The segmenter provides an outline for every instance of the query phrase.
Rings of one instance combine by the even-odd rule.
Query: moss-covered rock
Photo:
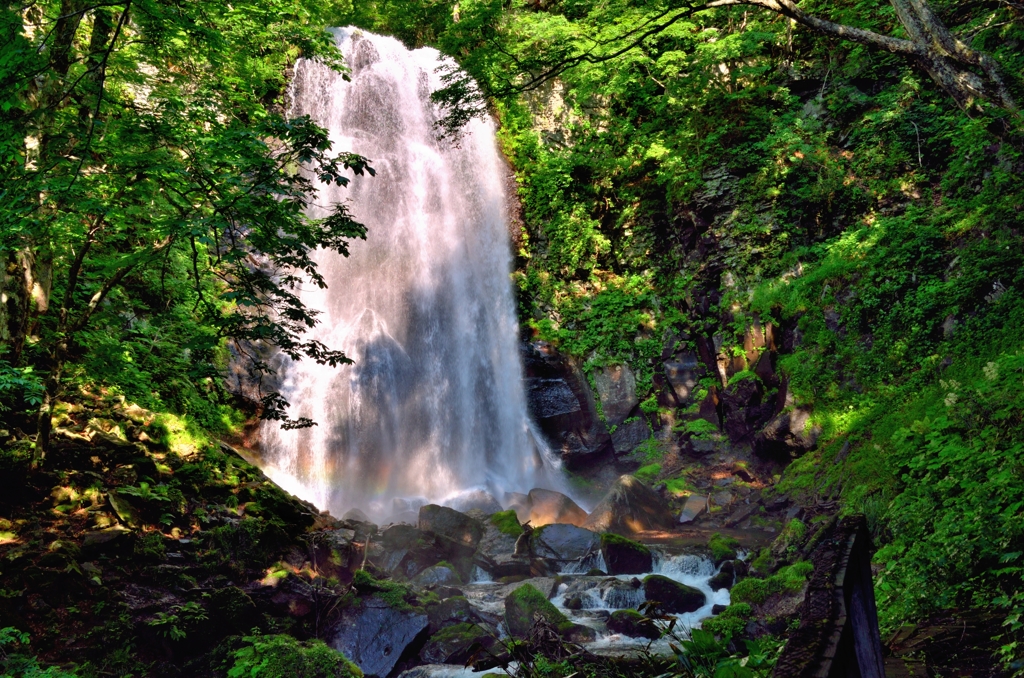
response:
[[[653,561],[650,549],[641,543],[628,539],[612,533],[603,533],[601,537],[601,550],[609,574],[613,575],[628,574],[642,574],[650,572],[653,568]]]
[[[555,627],[560,634],[567,635],[573,630],[573,624],[538,590],[530,584],[524,584],[507,595],[505,601],[505,618],[510,635],[518,637],[526,637],[533,625],[535,616],[539,616]]]
[[[458,623],[444,628],[432,636],[424,646],[420,653],[420,657],[423,662],[431,664],[464,664],[474,654],[479,650],[489,650],[497,641],[496,636],[488,630],[478,625],[471,623]]]
[[[644,579],[645,597],[648,602],[655,603],[660,611],[671,613],[685,613],[694,612],[705,605],[705,597],[702,592],[661,575],[650,575]]]
[[[508,510],[495,513],[489,517],[489,522],[493,525],[503,534],[513,537],[518,537],[523,531],[515,511],[513,510]]]
[[[708,547],[716,564],[733,559],[737,558],[737,549],[740,544],[738,540],[732,537],[718,533],[713,533],[708,542]]]
[[[635,610],[631,609],[614,610],[608,619],[607,626],[610,631],[631,637],[640,638],[656,639],[660,637],[660,632],[652,621]]]

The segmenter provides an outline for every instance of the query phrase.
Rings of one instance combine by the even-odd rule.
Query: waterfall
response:
[[[350,67],[350,82],[316,62],[299,61],[292,85],[293,115],[308,115],[329,130],[335,151],[350,150],[370,159],[377,177],[355,177],[348,188],[322,187],[313,216],[323,216],[331,203],[347,200],[356,219],[368,226],[368,240],[352,242],[350,258],[321,250],[315,258],[329,286],[325,291],[308,284],[301,294],[302,301],[322,314],[311,336],[346,353],[356,364],[333,369],[309,361],[285,362],[283,393],[292,405],[291,416],[311,417],[318,426],[287,432],[271,421],[263,426],[261,448],[267,474],[289,491],[337,515],[357,506],[379,521],[428,501],[453,504],[481,489],[502,500],[504,492],[561,485],[558,463],[533,430],[527,413],[510,271],[511,259],[502,164],[491,120],[473,120],[457,145],[436,140],[433,124],[439,115],[429,96],[441,84],[436,69],[445,59],[434,49],[407,50],[399,41],[351,29],[338,29],[335,37]]]

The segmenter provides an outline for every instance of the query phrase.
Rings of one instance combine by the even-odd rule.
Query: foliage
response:
[[[282,114],[287,68],[300,56],[319,59],[340,70],[343,66],[323,23],[332,5],[298,0],[250,0],[183,5],[162,0],[85,4],[72,14],[61,11],[67,4],[54,0],[3,11],[4,58],[0,65],[1,95],[0,178],[4,206],[0,213],[0,256],[11,273],[43,282],[27,292],[5,282],[4,294],[22,311],[0,315],[7,359],[22,375],[17,384],[10,369],[0,370],[0,397],[7,401],[17,386],[20,410],[38,404],[39,389],[30,376],[46,372],[40,421],[45,449],[51,404],[68,385],[96,384],[113,389],[150,408],[187,413],[214,429],[232,403],[221,382],[229,358],[246,359],[254,380],[272,371],[264,348],[275,346],[292,358],[306,357],[331,366],[346,363],[344,354],[302,336],[317,320],[295,292],[305,281],[324,286],[311,253],[320,246],[346,253],[348,240],[366,235],[342,205],[331,206],[320,218],[305,215],[320,183],[347,184],[352,173],[373,173],[365,159],[348,153],[332,154],[327,133],[307,118],[288,119]],[[257,397],[263,415],[297,426],[311,422],[287,420],[285,400],[271,390],[259,389]]]
[[[207,612],[199,603],[193,601],[174,606],[169,612],[158,612],[154,618],[147,622],[149,626],[155,629],[157,633],[172,641],[183,641],[209,619]]]
[[[53,666],[45,667],[40,665],[35,656],[10,651],[29,644],[29,634],[12,627],[0,628],[0,678],[77,678],[78,674],[72,670],[67,670]]]
[[[362,678],[362,671],[341,653],[318,640],[301,642],[288,634],[248,636],[244,638],[245,645],[233,652],[234,663],[226,674],[231,678],[283,678],[287,677],[304,678]]]
[[[746,603],[738,602],[730,605],[716,616],[702,621],[701,628],[712,633],[726,643],[743,631],[752,612],[750,605]]]

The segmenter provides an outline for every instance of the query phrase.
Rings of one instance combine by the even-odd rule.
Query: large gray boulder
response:
[[[598,369],[593,374],[593,381],[606,420],[609,425],[619,425],[628,418],[639,403],[636,393],[636,384],[635,377],[629,367],[625,365],[613,365]]]
[[[471,551],[475,551],[485,531],[484,525],[479,521],[448,507],[430,504],[420,507],[418,525],[420,530],[431,532]]]
[[[671,510],[660,496],[632,475],[622,475],[581,526],[597,532],[613,532],[621,534],[632,534],[645,531],[670,529],[675,523]]]
[[[589,530],[569,524],[549,524],[534,531],[532,538],[534,556],[564,562],[579,560],[600,550],[601,546],[601,539],[599,535]]]
[[[587,513],[570,498],[560,492],[539,488],[534,488],[529,492],[528,497],[529,514],[527,518],[534,527],[555,523],[565,523],[578,526],[582,525],[588,518]]]
[[[403,653],[428,626],[428,618],[426,614],[392,608],[387,602],[375,597],[369,597],[361,600],[357,606],[344,610],[339,620],[327,635],[329,645],[335,649],[342,652],[361,668],[366,678],[386,678],[394,668]]]

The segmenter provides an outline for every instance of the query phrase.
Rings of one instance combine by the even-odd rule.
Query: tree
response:
[[[307,280],[323,287],[312,252],[320,246],[347,254],[348,239],[366,236],[342,203],[324,208],[325,218],[308,217],[317,182],[347,184],[350,174],[374,173],[364,158],[351,154],[332,155],[327,132],[307,118],[288,119],[283,108],[288,66],[301,56],[319,59],[339,70],[345,68],[329,34],[322,29],[332,8],[303,0],[242,0],[181,3],[170,0],[5,2],[0,21],[5,46],[0,57],[0,257],[5,265],[0,282],[0,351],[9,368],[31,368],[46,375],[37,420],[37,448],[40,459],[49,446],[52,407],[68,382],[70,364],[87,363],[95,370],[88,378],[164,398],[181,398],[180,388],[201,398],[217,392],[229,339],[257,379],[274,370],[251,346],[269,345],[296,359],[306,357],[331,366],[349,362],[343,353],[302,337],[317,315],[303,305],[296,291]],[[294,427],[313,423],[286,417],[287,402],[272,389],[260,392],[261,415]]]
[[[655,40],[671,28],[704,12],[722,8],[745,6],[765,9],[822,35],[852,41],[904,57],[921,69],[963,109],[972,109],[981,101],[1020,117],[1014,92],[997,60],[952,32],[926,0],[890,0],[905,38],[833,21],[805,10],[790,0],[712,0],[708,2],[612,3],[601,10],[608,17],[605,26],[590,32],[573,20],[597,9],[584,3],[522,2],[510,8],[494,3],[480,3],[473,14],[463,9],[460,15],[469,30],[451,29],[448,47],[485,86],[482,92],[465,77],[454,71],[447,74],[447,86],[435,94],[436,101],[449,106],[450,116],[441,123],[449,135],[458,129],[467,116],[478,115],[485,111],[484,96],[503,97],[538,89],[567,70],[585,64],[596,64],[614,60]],[[504,34],[509,13],[544,12],[564,15],[566,24],[543,36]],[[973,35],[1020,20],[1021,6],[1007,3],[990,12],[987,20]],[[469,37],[473,32],[482,37]]]

